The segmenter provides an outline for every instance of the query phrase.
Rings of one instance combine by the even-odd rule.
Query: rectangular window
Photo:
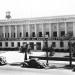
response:
[[[26,32],[26,37],[28,37],[28,32]]]
[[[39,37],[42,37],[42,32],[39,32]]]
[[[64,42],[61,41],[60,43],[60,47],[64,47]]]
[[[8,34],[8,39],[9,37],[9,32]]]
[[[49,36],[49,32],[45,32],[47,33],[45,34]]]
[[[8,47],[8,42],[5,42],[5,46]]]
[[[14,42],[11,42],[11,46],[14,47]]]
[[[55,47],[56,47],[56,42],[52,42],[52,46]]]
[[[32,50],[34,50],[34,42],[30,42],[31,51]]]
[[[61,37],[65,35],[65,31],[61,31]]]
[[[55,32],[57,31],[53,32],[53,37],[57,37],[57,32]]]
[[[22,37],[22,33],[20,31],[20,37]]]
[[[2,42],[0,42],[0,46],[2,47]]]
[[[41,42],[37,42],[36,45],[37,50],[41,50]]]
[[[15,37],[15,32],[14,34],[14,39]]]
[[[32,32],[32,37],[35,37],[35,32]]]
[[[20,42],[19,43],[18,41],[17,46],[20,47]]]

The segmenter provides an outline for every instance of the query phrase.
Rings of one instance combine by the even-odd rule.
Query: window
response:
[[[42,32],[39,32],[39,37],[42,37]]]
[[[65,35],[65,31],[61,31],[61,37]]]
[[[45,32],[47,33],[45,34],[49,36],[49,32]]]
[[[37,42],[36,45],[37,50],[41,50],[41,42]]]
[[[57,31],[53,32],[53,37],[57,37],[57,32],[55,32]]]
[[[15,37],[15,32],[14,34],[14,39]]]
[[[11,46],[14,47],[14,42],[11,42]]]
[[[34,42],[30,42],[31,51],[32,50],[34,50]]]
[[[22,37],[22,33],[20,31],[20,37]]]
[[[0,46],[2,47],[2,42],[0,42]]]
[[[17,46],[20,47],[20,42],[19,43],[18,41]]]
[[[32,37],[35,37],[35,32],[32,32]]]
[[[26,37],[28,37],[28,32],[26,32]]]
[[[56,43],[54,42],[52,42],[52,46],[55,47],[56,47]]]
[[[61,41],[60,43],[60,47],[64,47],[64,42]]]
[[[8,42],[5,42],[5,46],[8,47]]]
[[[8,39],[9,37],[9,32],[8,34]]]

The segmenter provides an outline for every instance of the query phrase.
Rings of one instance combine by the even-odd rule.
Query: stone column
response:
[[[5,26],[3,26],[3,35],[5,39]]]
[[[28,35],[30,38],[30,25],[28,23]]]
[[[57,22],[57,37],[59,37],[59,24]]]
[[[9,26],[9,38],[11,38],[11,26]]]
[[[22,39],[23,37],[23,25],[21,26],[22,34]]]
[[[67,25],[65,21],[65,34],[67,34]]]
[[[75,21],[73,24],[73,37],[75,37]]]
[[[42,34],[44,37],[44,26],[42,22]]]
[[[17,38],[17,25],[15,25],[15,38]]]
[[[36,27],[36,23],[35,26],[35,37],[37,37]]]
[[[49,24],[49,36],[51,39],[51,24]]]

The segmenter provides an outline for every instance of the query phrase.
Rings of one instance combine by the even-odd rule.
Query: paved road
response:
[[[74,71],[73,73],[71,69],[70,70],[68,69],[59,68],[55,69],[57,68],[53,69],[41,69],[27,68],[22,68],[19,66],[14,66],[6,65],[4,66],[0,66],[0,75],[75,75]]]

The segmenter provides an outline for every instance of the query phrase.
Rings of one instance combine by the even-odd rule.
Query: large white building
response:
[[[0,49],[5,48],[16,48],[22,46],[23,42],[26,42],[31,44],[33,50],[41,50],[43,48],[44,40],[44,35],[47,34],[48,36],[48,46],[52,46],[50,45],[53,44],[54,48],[59,49],[67,49],[68,47],[68,40],[66,39],[64,39],[61,43],[60,38],[62,37],[69,32],[70,32],[74,35],[73,36],[72,42],[75,42],[75,16],[65,16],[49,17],[34,18],[18,19],[11,19],[9,16],[9,14],[6,15],[7,19],[3,20],[0,20]]]

